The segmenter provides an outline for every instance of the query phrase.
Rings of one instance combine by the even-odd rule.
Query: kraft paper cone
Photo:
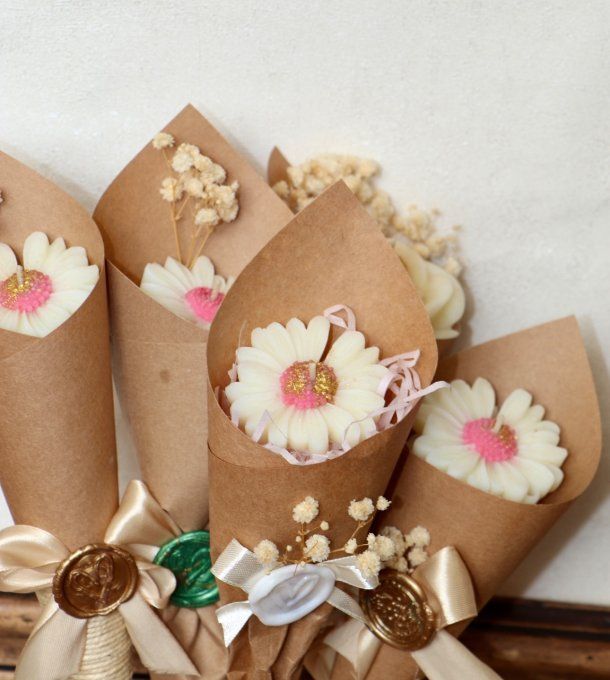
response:
[[[0,421],[0,482],[16,523],[33,525],[51,532],[72,549],[103,539],[105,530],[118,504],[117,474],[104,267],[104,252],[101,236],[89,215],[68,195],[33,171],[5,154],[0,153],[0,184],[5,200],[0,209],[0,241],[8,243],[20,257],[25,238],[35,230],[43,230],[51,240],[61,236],[69,246],[79,245],[85,248],[90,262],[100,268],[100,279],[86,302],[65,322],[45,338],[35,338],[0,330]]]
[[[270,186],[273,187],[279,181],[288,181],[287,168],[291,165],[278,147],[274,147],[271,152],[268,160],[267,171],[267,178]],[[449,354],[455,342],[456,338],[446,339],[437,340],[438,355],[442,358]],[[459,320],[453,327],[456,331],[460,332],[463,326],[463,320]]]
[[[200,529],[208,524],[208,466],[207,462],[206,357],[207,332],[173,314],[142,292],[138,286],[146,264],[152,262],[163,263],[168,255],[175,256],[175,246],[168,216],[168,206],[159,195],[160,182],[168,173],[161,153],[148,143],[113,182],[98,203],[94,216],[104,236],[108,260],[108,272],[114,366],[120,401],[132,429],[143,478],[157,499],[184,531]],[[178,142],[192,143],[226,169],[229,181],[238,180],[240,212],[235,222],[219,225],[207,243],[204,252],[223,276],[236,276],[250,260],[293,215],[250,165],[210,124],[195,108],[189,105],[165,128]],[[194,610],[169,608],[161,614],[207,680],[224,677],[226,653],[213,608]]]
[[[210,520],[213,558],[217,557],[233,537],[250,549],[266,537],[281,545],[294,542],[296,527],[291,515],[293,506],[310,494],[319,500],[321,516],[331,522],[329,536],[337,547],[343,544],[351,534],[354,522],[346,514],[351,499],[383,495],[414,418],[414,412],[397,425],[359,444],[341,457],[317,465],[295,466],[255,443],[231,422],[213,395],[216,387],[225,388],[238,345],[249,344],[252,329],[277,321],[285,324],[293,316],[306,322],[333,304],[345,304],[354,310],[357,328],[365,334],[368,345],[379,345],[382,358],[419,348],[422,354],[417,366],[423,387],[430,385],[436,367],[437,355],[434,335],[425,310],[394,251],[349,189],[340,181],[307,207],[250,263],[227,295],[212,327],[208,344],[210,448]],[[283,640],[287,629],[266,629],[255,620],[250,622],[250,671],[268,671],[275,662],[278,640]],[[222,584],[221,595],[224,602],[244,599],[243,592]],[[235,650],[236,664],[246,636],[242,632]],[[294,641],[290,644],[292,657],[304,655],[305,646],[296,653]],[[289,677],[274,669],[273,678]],[[257,643],[266,650],[254,650]]]
[[[168,173],[161,153],[148,143],[111,184],[96,206],[94,217],[102,232],[107,251],[114,363],[120,401],[132,428],[144,480],[158,500],[184,530],[199,529],[207,525],[207,453],[205,348],[207,332],[176,316],[143,293],[138,287],[146,263],[164,263],[167,256],[176,256],[168,205],[158,194],[161,181]],[[223,276],[236,276],[250,260],[291,217],[290,212],[243,157],[207,122],[195,108],[189,105],[165,127],[178,141],[194,144],[226,169],[229,181],[237,180],[240,185],[238,196],[240,207],[238,218],[232,223],[219,225],[207,243],[204,252]],[[183,247],[186,252],[187,234],[182,229]]]
[[[449,545],[455,546],[468,567],[473,580],[479,609],[483,606],[575,499],[585,491],[596,472],[601,452],[601,428],[598,404],[590,368],[576,319],[568,317],[504,337],[458,353],[440,364],[437,377],[449,381],[460,377],[471,384],[478,377],[486,377],[494,387],[499,405],[515,388],[523,388],[533,394],[534,402],[545,406],[547,417],[561,427],[560,445],[568,449],[569,454],[563,467],[565,479],[559,488],[536,505],[518,504],[480,491],[447,475],[414,455],[409,455],[395,487],[391,509],[383,518],[383,525],[394,525],[406,531],[417,525],[425,526],[431,533],[431,553]],[[413,678],[417,668],[408,653],[383,644],[367,676],[367,680],[391,678]],[[352,678],[350,664],[338,658],[332,678]],[[461,632],[465,626],[461,624],[453,633]]]

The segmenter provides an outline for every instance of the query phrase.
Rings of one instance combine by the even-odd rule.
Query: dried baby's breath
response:
[[[312,562],[317,563],[325,561],[328,557],[330,553],[330,541],[328,537],[320,534],[315,534],[310,536],[305,543],[305,554]]]
[[[319,505],[318,501],[310,496],[308,496],[293,508],[293,518],[295,522],[306,524],[311,522],[318,516],[319,510]]]
[[[313,158],[297,166],[287,167],[287,179],[276,183],[273,188],[279,197],[286,202],[293,211],[298,212],[304,208],[327,188],[338,180],[343,180],[360,201],[388,237],[403,234],[424,258],[435,262],[456,277],[461,271],[461,265],[455,254],[458,246],[455,233],[445,234],[438,231],[440,214],[437,210],[425,211],[409,205],[405,215],[398,214],[390,197],[386,192],[376,187],[375,183],[380,171],[380,165],[374,161],[347,155],[324,154]]]
[[[164,178],[159,189],[162,199],[169,204],[171,221],[174,235],[177,260],[191,268],[201,254],[206,243],[216,227],[222,223],[228,223],[235,220],[239,211],[239,205],[237,197],[239,186],[236,181],[226,185],[226,170],[202,153],[197,146],[189,143],[179,143],[172,156],[167,151],[175,145],[174,137],[168,133],[161,132],[156,135],[152,142],[153,147],[161,152],[170,175]],[[179,231],[189,228],[190,223],[189,250],[183,258]]]
[[[388,509],[391,503],[389,500],[382,496],[379,496],[377,500],[376,505],[377,510],[384,511]]]
[[[297,548],[296,555],[292,545],[287,545],[281,557],[276,545],[271,540],[263,540],[256,546],[254,553],[259,562],[265,566],[272,567],[278,563],[286,565],[290,564],[299,565],[310,563],[321,563],[329,559],[332,553],[343,553],[347,555],[355,555],[359,560],[361,554],[369,553],[362,562],[368,576],[376,575],[384,562],[394,558],[396,551],[394,542],[390,537],[369,533],[366,543],[358,544],[357,535],[373,518],[377,509],[370,498],[350,502],[348,513],[357,523],[352,535],[341,548],[332,550],[330,538],[322,533],[330,529],[330,523],[324,519],[318,526],[311,526],[319,514],[319,501],[308,495],[304,500],[297,504],[292,511],[293,520],[300,525],[295,541]],[[389,507],[389,501],[380,496],[376,505]],[[365,550],[359,554],[358,550]]]
[[[381,568],[381,560],[379,555],[375,552],[371,550],[367,550],[357,555],[357,563],[360,570],[365,578],[369,578],[378,575]]]
[[[279,551],[276,545],[272,541],[264,539],[254,549],[254,554],[257,560],[264,566],[271,567],[275,565],[279,558]]]
[[[430,543],[430,535],[429,531],[425,528],[421,526],[418,526],[411,530],[410,534],[409,534],[415,546],[422,547],[427,547]]]
[[[348,511],[349,516],[359,522],[366,522],[373,513],[375,508],[371,499],[369,498],[365,498],[359,501],[352,500],[349,506]]]

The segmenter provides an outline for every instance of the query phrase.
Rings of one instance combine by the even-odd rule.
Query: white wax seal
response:
[[[279,626],[295,622],[314,610],[321,604],[327,600],[334,588],[335,582],[334,573],[326,567],[307,564],[305,565],[290,565],[278,568],[261,578],[254,586],[249,594],[249,602],[253,612],[266,626]]]

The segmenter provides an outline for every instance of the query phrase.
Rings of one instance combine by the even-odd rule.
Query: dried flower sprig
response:
[[[161,183],[160,193],[163,200],[167,201],[170,207],[170,217],[175,241],[177,260],[188,267],[192,267],[201,254],[208,239],[219,224],[232,222],[236,219],[239,209],[237,194],[239,186],[237,181],[225,185],[226,173],[224,168],[203,154],[197,146],[187,143],[179,144],[170,158],[169,152],[175,145],[175,139],[170,133],[160,132],[153,138],[152,145],[162,153],[170,175],[164,178]],[[183,225],[187,215],[190,219],[190,243],[188,252],[184,258],[180,246],[179,226]]]
[[[357,538],[358,533],[371,522],[376,512],[387,510],[391,502],[381,495],[374,504],[370,497],[352,501],[348,508],[348,515],[357,522],[356,527],[348,540],[341,548],[333,549],[329,537],[321,533],[329,530],[330,526],[326,519],[312,527],[319,514],[319,503],[315,498],[308,496],[293,508],[292,515],[295,522],[300,525],[294,541],[299,549],[296,556],[293,545],[287,545],[282,555],[276,544],[267,539],[262,540],[253,550],[258,561],[267,568],[272,569],[279,565],[293,564],[297,565],[322,563],[328,559],[331,554],[342,553],[346,555],[355,555],[359,549],[363,551],[356,555],[358,566],[365,577],[376,576],[387,560],[393,560],[396,554],[394,541],[388,536],[369,533],[366,542],[359,544]]]
[[[410,573],[416,568],[425,562],[428,558],[427,548],[430,543],[430,535],[427,529],[421,526],[417,526],[407,534],[403,534],[399,529],[393,526],[387,526],[382,529],[380,536],[392,541],[394,548],[394,555],[385,562],[384,567],[394,569],[403,573]]]
[[[374,185],[381,166],[375,161],[346,155],[324,154],[298,165],[287,168],[288,179],[276,183],[273,188],[294,212],[298,212],[312,201],[329,186],[339,180],[344,181],[379,225],[387,236],[404,235],[423,258],[437,263],[453,276],[458,276],[462,267],[456,255],[458,249],[457,232],[460,228],[455,225],[450,233],[439,233],[439,222],[440,214],[438,210],[425,211],[413,205],[409,206],[405,215],[398,214],[389,195]]]

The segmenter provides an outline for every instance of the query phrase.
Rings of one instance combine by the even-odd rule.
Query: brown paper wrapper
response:
[[[515,388],[523,388],[533,394],[535,403],[545,406],[547,417],[561,427],[561,445],[570,451],[564,465],[565,479],[559,488],[536,505],[519,504],[482,492],[445,474],[414,455],[409,455],[405,465],[395,484],[391,509],[383,518],[383,525],[394,525],[406,531],[420,524],[431,532],[431,553],[449,545],[455,546],[469,568],[474,584],[479,609],[491,598],[501,585],[575,499],[585,491],[596,472],[601,450],[601,429],[599,411],[592,375],[576,319],[568,317],[504,337],[461,352],[441,362],[437,377],[447,380],[461,378],[471,383],[478,377],[486,377],[496,390],[497,403],[501,403]],[[383,644],[366,679],[413,678],[417,668],[408,653]],[[352,678],[351,666],[343,659],[338,659],[332,678]],[[452,631],[461,632],[466,625],[461,625]]]
[[[103,234],[107,251],[114,367],[120,402],[132,429],[143,478],[156,498],[184,531],[200,529],[208,524],[208,464],[207,460],[206,359],[207,332],[176,316],[141,291],[139,285],[145,265],[152,262],[164,263],[167,256],[176,254],[167,203],[162,200],[158,191],[161,181],[168,174],[162,154],[148,143],[113,182],[98,203],[94,216]],[[238,180],[240,212],[233,223],[219,225],[207,243],[204,253],[211,259],[217,272],[224,276],[237,276],[250,259],[291,219],[291,213],[253,168],[211,125],[195,108],[189,105],[164,128],[178,141],[192,143],[226,169],[229,181]],[[224,677],[226,652],[213,608],[193,610],[169,608],[162,615],[207,680]],[[183,231],[182,252],[187,251],[187,234]]]
[[[267,178],[270,186],[273,187],[278,181],[288,181],[287,169],[290,165],[289,161],[283,154],[278,147],[274,147],[271,152],[268,160],[267,171]],[[455,343],[457,338],[445,339],[437,340],[438,356],[442,358],[448,355],[451,351]],[[464,323],[462,319],[452,327],[459,332],[462,330]]]
[[[5,200],[0,208],[0,241],[7,243],[21,256],[25,238],[35,230],[45,231],[50,240],[62,236],[69,246],[85,247],[90,262],[100,268],[100,279],[91,294],[79,309],[61,326],[43,339],[0,330],[0,448],[2,455],[0,482],[16,523],[32,525],[49,531],[72,549],[103,539],[106,528],[118,504],[117,474],[104,265],[103,243],[96,226],[84,209],[57,187],[11,157],[0,153],[0,184]]]
[[[368,345],[378,345],[384,358],[419,347],[422,355],[417,367],[423,386],[430,385],[436,367],[437,355],[433,332],[425,310],[394,251],[349,189],[341,182],[332,187],[298,215],[246,268],[223,302],[211,331],[208,345],[210,448],[210,524],[214,559],[234,537],[251,550],[264,537],[282,545],[293,543],[296,526],[291,517],[292,508],[308,494],[320,501],[321,515],[331,523],[330,537],[335,545],[343,545],[354,528],[346,510],[352,499],[383,494],[411,426],[414,412],[398,425],[368,439],[340,457],[318,465],[296,466],[256,444],[232,423],[213,395],[214,388],[225,388],[238,345],[248,343],[252,329],[277,321],[285,323],[294,315],[306,321],[336,303],[346,304],[354,310],[358,328],[366,335]],[[251,677],[289,678],[295,672],[306,649],[305,642],[320,625],[306,619],[297,623],[304,643],[299,643],[289,628],[269,629],[252,619],[247,635],[243,631],[233,650],[233,670],[242,669]],[[242,591],[222,584],[222,602],[245,599]],[[293,662],[287,663],[283,657],[283,644]],[[251,658],[243,662],[246,652]]]
[[[207,485],[207,438],[205,349],[208,332],[176,316],[146,295],[138,288],[146,263],[157,262],[163,264],[167,256],[176,254],[167,203],[161,199],[158,191],[162,180],[168,173],[162,154],[149,143],[117,177],[99,201],[93,216],[103,233],[108,261],[114,362],[120,401],[132,428],[143,477],[153,494],[183,530],[200,529],[208,523]],[[229,181],[238,180],[240,211],[235,222],[218,226],[206,245],[205,252],[222,276],[236,276],[250,260],[290,219],[291,213],[246,160],[225,140],[195,108],[189,105],[164,128],[178,141],[194,144],[226,169]],[[182,229],[182,251],[187,251],[188,234]]]

